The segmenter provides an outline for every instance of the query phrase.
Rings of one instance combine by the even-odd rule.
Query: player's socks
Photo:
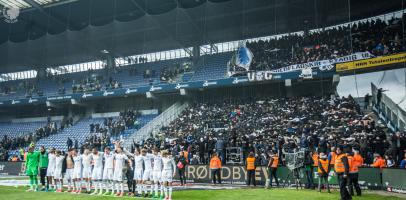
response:
[[[125,193],[124,192],[124,185],[122,181],[120,184],[121,194]]]
[[[158,197],[158,184],[154,184],[154,197]]]
[[[164,187],[162,183],[160,186],[160,198],[162,199],[164,196]]]
[[[172,197],[172,186],[169,186],[169,194],[168,195],[170,200]]]
[[[164,186],[163,191],[164,189],[164,192],[165,200],[168,196],[168,192],[167,187]]]

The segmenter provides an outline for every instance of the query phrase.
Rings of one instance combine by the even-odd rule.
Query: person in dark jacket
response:
[[[186,183],[185,171],[187,163],[187,160],[185,156],[183,151],[180,151],[177,160],[177,166],[179,177],[181,184],[181,186],[184,186]]]

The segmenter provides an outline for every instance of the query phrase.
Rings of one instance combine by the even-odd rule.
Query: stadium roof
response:
[[[0,73],[49,67],[90,61],[100,59],[102,50],[107,50],[115,56],[121,56],[146,53],[150,52],[196,46],[206,44],[284,33],[347,22],[350,14],[352,20],[360,19],[393,11],[401,8],[401,0],[386,1],[376,0],[351,0],[350,7],[347,0],[213,0],[64,0],[0,0],[0,4],[4,6],[17,6],[22,9],[17,23],[6,23],[0,16]]]

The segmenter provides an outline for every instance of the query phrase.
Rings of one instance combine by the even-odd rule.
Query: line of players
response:
[[[85,186],[86,192],[92,195],[97,195],[124,196],[124,176],[126,176],[128,181],[133,180],[132,184],[129,184],[129,196],[148,197],[170,200],[172,197],[172,180],[175,175],[176,169],[175,161],[167,150],[160,151],[157,149],[150,150],[144,149],[138,150],[136,148],[132,154],[120,146],[120,143],[115,143],[115,148],[113,153],[107,146],[102,153],[95,148],[91,152],[86,148],[81,156],[76,149],[71,149],[64,157],[59,150],[51,149],[48,154],[49,163],[46,175],[50,183],[50,190],[55,190],[55,192],[62,192],[63,178],[67,181],[68,190],[64,192],[70,192],[76,194],[82,193],[82,186]],[[91,193],[91,182],[95,190]]]

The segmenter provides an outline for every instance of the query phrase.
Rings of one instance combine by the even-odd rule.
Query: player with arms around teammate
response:
[[[26,168],[26,173],[30,180],[30,188],[26,191],[29,192],[34,191],[38,191],[38,181],[37,179],[39,162],[40,158],[40,154],[38,151],[34,151],[35,147],[34,143],[33,145],[32,143],[28,149],[28,152],[26,156],[26,160],[25,164]]]
[[[90,182],[92,173],[91,165],[92,161],[92,156],[90,153],[89,149],[85,148],[87,149],[84,149],[84,153],[85,154],[81,155],[83,168],[82,174],[82,178],[85,182],[85,186],[87,194],[88,193],[90,193],[91,186]]]
[[[144,148],[141,152],[144,160],[144,169],[142,181],[142,185],[144,186],[143,190],[144,194],[144,197],[153,196],[153,188],[151,184],[148,184],[149,181],[151,181],[152,174],[152,170],[153,154],[145,149]],[[150,193],[150,195],[148,195],[148,190]]]
[[[93,168],[91,176],[91,179],[93,182],[95,189],[93,193],[91,193],[91,195],[95,195],[97,194],[102,195],[102,190],[103,192],[102,185],[102,181],[101,183],[103,176],[103,154],[102,152],[98,152],[98,150],[97,148],[93,148],[92,150],[91,159],[93,162]],[[99,193],[98,191],[99,188]]]
[[[54,169],[52,174],[54,179],[55,185],[55,192],[62,192],[62,178],[63,178],[62,174],[62,170],[65,158],[62,154],[61,156],[61,152],[60,150],[56,150],[55,153],[55,162]]]
[[[163,199],[163,190],[162,177],[163,163],[162,158],[157,148],[154,148],[153,153],[154,157],[153,158],[153,175],[154,193],[154,198],[158,198],[158,189],[160,192],[160,199]]]
[[[72,193],[80,194],[81,192],[82,187],[81,183],[82,179],[82,158],[78,153],[76,149],[73,149],[71,152],[74,164],[73,173],[73,175],[72,175],[74,183],[75,189]]]
[[[114,155],[114,172],[113,179],[115,183],[117,190],[116,196],[120,197],[124,196],[124,182],[123,184],[124,178],[123,174],[124,175],[123,171],[125,164],[125,162],[129,162],[129,160],[127,156],[122,152],[122,148],[118,145],[116,145],[116,152]],[[111,194],[114,194],[114,189],[113,187],[113,193]]]
[[[55,182],[53,181],[54,177],[55,163],[56,154],[55,156],[55,150],[54,148],[50,148],[49,150],[48,157],[48,167],[46,172],[47,180],[47,184],[46,191],[54,191],[55,189]]]
[[[163,166],[162,177],[162,181],[164,185],[165,200],[171,200],[172,198],[172,180],[176,173],[176,165],[174,159],[170,157],[170,156],[169,152],[165,150],[165,151],[162,152],[162,158]]]
[[[114,168],[114,154],[111,153],[111,151],[110,147],[105,147],[103,156],[104,160],[103,177],[103,181],[106,192],[102,194],[105,195],[114,195],[114,186],[113,182]],[[111,188],[112,192],[110,193],[109,191]]]

